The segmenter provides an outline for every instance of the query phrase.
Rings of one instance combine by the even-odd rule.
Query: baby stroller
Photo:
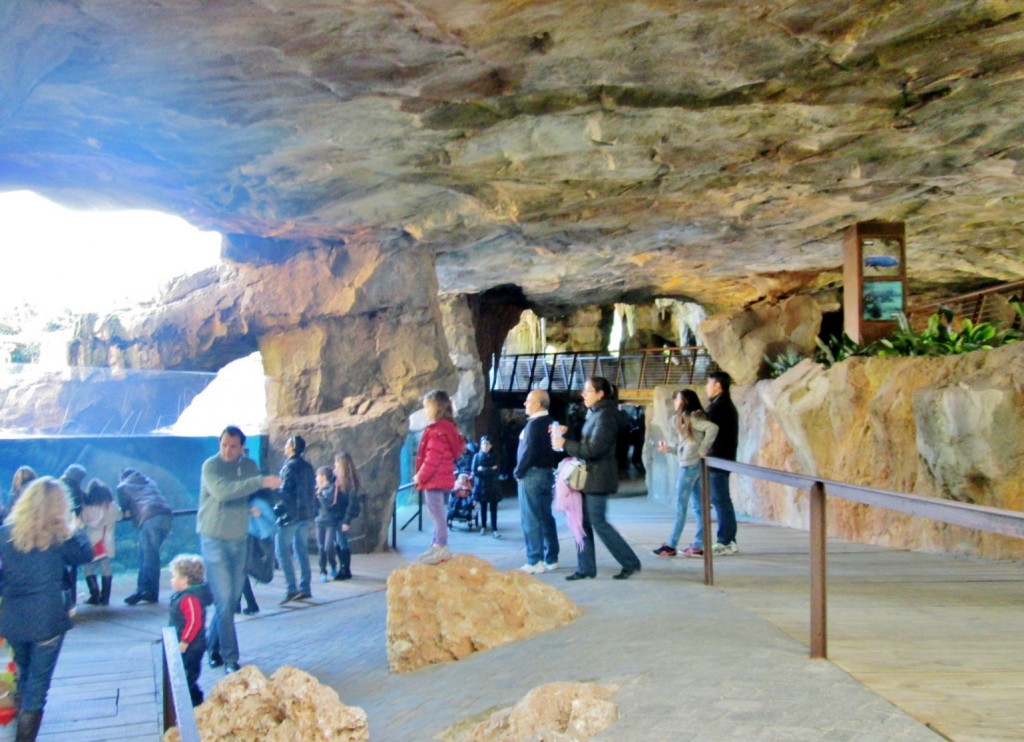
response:
[[[449,529],[456,520],[464,522],[469,530],[479,530],[481,524],[480,513],[475,500],[472,495],[473,481],[472,475],[466,472],[460,472],[457,477],[455,487],[450,496],[449,500],[446,520]]]

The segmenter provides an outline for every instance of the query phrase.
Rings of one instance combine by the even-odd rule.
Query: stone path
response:
[[[915,554],[834,541],[830,549],[829,662],[807,659],[807,533],[741,522],[739,556],[716,559],[716,587],[703,587],[700,560],[660,559],[651,554],[671,525],[670,509],[643,498],[621,498],[610,503],[610,517],[642,556],[644,571],[628,581],[610,580],[616,566],[599,547],[599,579],[565,583],[572,564],[571,539],[562,539],[562,571],[538,577],[567,592],[586,612],[573,625],[453,663],[402,675],[388,674],[384,641],[386,574],[427,547],[427,533],[401,532],[398,552],[353,557],[354,581],[314,585],[314,600],[280,607],[281,585],[258,586],[262,614],[238,621],[243,663],[255,663],[267,674],[285,663],[307,670],[338,691],[344,702],[367,709],[373,741],[427,740],[464,717],[514,703],[532,687],[558,679],[618,684],[619,721],[597,738],[621,742],[667,740],[693,736],[716,740],[968,740],[1024,738],[1024,710],[1020,709],[1024,655],[1017,647],[1024,624],[1020,595],[1024,580],[1017,564]],[[166,619],[166,605],[129,608],[119,604],[107,612],[85,609],[65,645],[39,740],[153,740],[159,737],[156,638]],[[516,568],[524,559],[514,500],[505,500],[499,516],[507,537],[499,540],[469,532],[457,524],[450,543],[454,550],[475,553],[502,568]],[[209,687],[223,675],[204,668],[203,685]],[[114,593],[119,602],[131,585],[118,580]]]

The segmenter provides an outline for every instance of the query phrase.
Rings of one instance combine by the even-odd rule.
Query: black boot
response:
[[[112,585],[112,576],[103,576],[101,579],[100,605],[107,606],[109,605]]]
[[[335,579],[339,581],[347,580],[352,578],[352,574],[350,570],[351,556],[351,551],[348,549],[339,549],[338,554],[339,566],[338,573]]]
[[[37,710],[33,711],[19,711],[17,717],[16,742],[35,742],[39,731],[43,714],[43,710]]]
[[[93,605],[99,605],[101,600],[99,586],[97,578],[94,576],[86,576],[85,580],[89,591],[89,597],[85,602],[86,604]]]

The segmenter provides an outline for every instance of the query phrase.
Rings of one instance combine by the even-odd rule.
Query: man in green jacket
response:
[[[249,514],[247,498],[261,488],[278,488],[281,480],[276,476],[262,476],[254,461],[243,455],[246,435],[236,426],[227,426],[220,436],[219,454],[205,461],[202,468],[197,527],[209,585],[214,595],[214,612],[208,631],[209,666],[214,667],[224,666],[228,673],[238,670],[239,653],[234,624],[234,610],[239,601],[245,581]]]

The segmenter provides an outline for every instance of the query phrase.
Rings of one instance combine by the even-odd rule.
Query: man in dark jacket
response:
[[[533,390],[527,396],[524,405],[529,420],[520,435],[514,476],[517,481],[520,512],[526,547],[526,562],[520,569],[530,574],[537,574],[558,569],[559,546],[556,526],[552,513],[553,478],[554,468],[561,457],[552,450],[550,432],[552,419],[548,411],[551,399],[546,391]]]
[[[153,479],[132,468],[125,468],[121,473],[117,491],[118,502],[126,518],[130,517],[138,530],[139,558],[140,563],[136,591],[125,599],[125,603],[133,606],[140,602],[153,603],[158,601],[160,586],[160,548],[170,532],[172,524],[172,509]]]
[[[718,371],[709,375],[706,385],[706,392],[710,400],[706,412],[709,420],[718,426],[718,433],[707,456],[735,461],[738,444],[738,413],[729,393],[731,379],[727,373]],[[736,543],[737,523],[729,486],[730,472],[711,468],[709,472],[711,503],[716,512],[718,524],[717,539],[712,548],[715,556],[727,556],[737,554],[739,550]],[[700,498],[694,497],[694,512],[697,522],[697,532],[693,546],[683,552],[688,556],[703,556],[703,521]]]
[[[278,498],[274,508],[277,515],[276,553],[286,581],[286,595],[281,603],[311,598],[311,572],[308,554],[309,525],[317,510],[315,470],[302,456],[306,446],[305,440],[300,436],[292,436],[286,441],[284,451],[287,458],[280,472],[281,485],[278,489]],[[300,567],[300,580],[297,586],[292,558],[293,551]]]
[[[77,516],[81,514],[85,493],[82,485],[88,475],[85,468],[78,464],[71,464],[65,469],[59,481],[63,482],[69,493],[73,513]],[[65,577],[65,601],[69,610],[74,610],[77,602],[77,583],[78,565],[69,565],[66,570]]]

